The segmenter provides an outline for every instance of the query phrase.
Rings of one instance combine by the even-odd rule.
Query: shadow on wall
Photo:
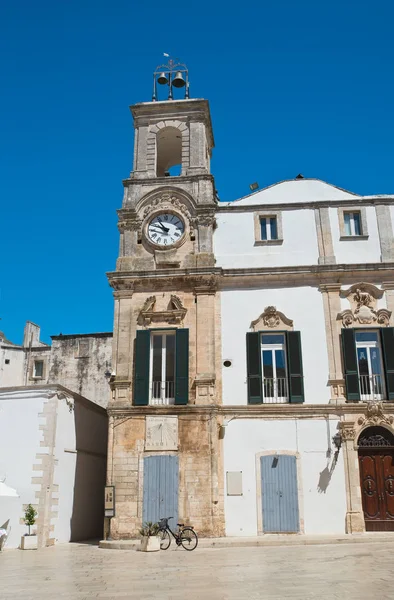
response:
[[[318,493],[326,493],[336,466],[338,459],[339,453],[338,449],[334,454],[331,463],[328,461],[326,466],[320,474],[319,479],[317,486]]]
[[[76,450],[77,448],[72,516],[70,526],[70,542],[83,541],[91,539],[101,539],[103,535],[104,517],[104,489],[106,481],[107,441],[107,416],[88,409],[83,405],[76,402],[74,406],[74,414],[76,434]]]

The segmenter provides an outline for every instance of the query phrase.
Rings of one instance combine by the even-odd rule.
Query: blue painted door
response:
[[[178,456],[150,456],[144,458],[143,493],[143,522],[149,521],[156,522],[161,518],[168,517],[175,517],[171,520],[170,525],[176,524],[178,520]]]
[[[261,461],[263,529],[264,533],[291,533],[299,531],[299,512],[297,479],[296,458],[294,455],[276,455],[262,456]]]

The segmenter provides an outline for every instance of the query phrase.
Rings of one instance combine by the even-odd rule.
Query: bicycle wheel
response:
[[[167,550],[169,547],[171,543],[171,538],[169,532],[166,530],[161,530],[158,535],[159,535],[160,539],[160,549],[163,550]]]
[[[191,527],[187,527],[182,529],[180,533],[181,539],[181,543],[184,549],[190,551],[194,550],[197,546],[198,542],[198,538],[196,533]]]

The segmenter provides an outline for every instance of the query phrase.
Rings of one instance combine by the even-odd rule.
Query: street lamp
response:
[[[179,89],[185,87],[185,99],[189,99],[189,87],[188,70],[185,64],[181,63],[178,59],[169,58],[168,63],[157,67],[153,75],[153,90],[152,101],[157,101],[157,84],[162,85],[168,85],[168,100],[173,100],[173,87]]]

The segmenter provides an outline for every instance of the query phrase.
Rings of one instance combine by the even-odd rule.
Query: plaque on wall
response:
[[[105,517],[114,517],[115,515],[115,486],[105,486]]]
[[[146,417],[146,431],[145,450],[178,450],[178,417],[159,417],[153,416],[151,417]]]

